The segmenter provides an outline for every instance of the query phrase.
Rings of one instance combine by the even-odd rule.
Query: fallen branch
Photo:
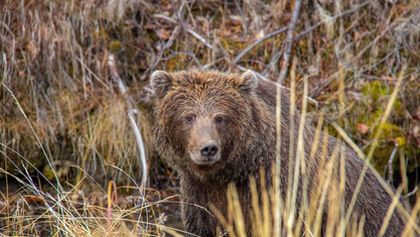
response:
[[[119,75],[116,69],[114,56],[111,53],[108,57],[108,64],[113,82],[118,85],[119,90],[125,99],[128,111],[128,117],[135,136],[138,149],[139,153],[139,158],[142,168],[141,188],[143,189],[146,187],[147,177],[148,176],[147,169],[146,155],[144,143],[140,130],[137,124],[138,124],[134,116],[133,115],[139,112],[134,108],[133,103],[131,99],[127,93],[127,89],[125,84]]]

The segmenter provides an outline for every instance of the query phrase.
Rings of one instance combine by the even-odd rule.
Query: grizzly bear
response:
[[[182,209],[182,218],[187,232],[200,236],[215,236],[219,222],[209,210],[209,204],[225,214],[227,207],[226,190],[229,184],[235,184],[242,205],[248,236],[252,233],[249,215],[251,207],[251,197],[249,183],[251,175],[258,180],[264,169],[267,186],[273,183],[272,170],[279,152],[280,168],[280,184],[282,199],[287,195],[289,171],[294,165],[297,158],[290,153],[297,151],[300,113],[290,114],[290,95],[274,83],[264,80],[258,80],[253,73],[247,72],[241,75],[194,69],[176,72],[155,71],[151,76],[151,86],[157,98],[154,109],[155,122],[153,134],[156,149],[164,160],[180,174]],[[377,236],[392,200],[371,169],[368,168],[353,208],[354,214],[364,218],[364,236],[369,237]],[[327,156],[332,157],[338,140],[322,133],[320,141],[328,141],[326,145],[320,145],[313,158],[309,158],[316,131],[307,121],[303,129],[305,162],[307,167],[306,176],[309,177],[308,188],[310,190],[317,185],[317,178],[323,170],[320,164],[323,150],[327,152]],[[345,155],[345,183],[344,206],[348,207],[365,163],[351,149],[341,145]],[[384,236],[400,236],[404,228],[403,218],[394,210]],[[276,125],[276,105],[278,90],[281,96],[280,134]],[[302,181],[300,180],[296,199],[302,201]],[[278,134],[281,139],[277,145]],[[293,133],[296,139],[290,139]],[[275,146],[280,146],[278,153]]]

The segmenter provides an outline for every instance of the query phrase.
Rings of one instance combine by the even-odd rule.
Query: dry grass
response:
[[[289,1],[163,1],[158,4],[139,0],[117,1],[4,0],[0,5],[0,180],[19,180],[17,190],[2,193],[0,227],[5,235],[29,235],[41,233],[43,227],[51,235],[78,235],[87,236],[128,234],[161,235],[165,217],[153,204],[157,201],[148,199],[148,191],[139,204],[124,207],[120,202],[112,203],[111,213],[106,201],[90,204],[88,200],[92,192],[106,198],[114,192],[103,189],[112,180],[117,187],[124,185],[136,187],[122,193],[128,197],[140,193],[141,168],[134,134],[127,116],[127,101],[117,88],[107,64],[109,55],[114,53],[119,74],[129,88],[128,95],[139,110],[137,117],[146,147],[150,173],[150,186],[169,187],[176,186],[176,177],[157,160],[150,141],[151,109],[150,92],[146,85],[150,74],[154,69],[177,70],[195,67],[234,71],[252,70],[262,79],[276,80],[284,67],[291,69],[284,85],[296,91],[297,98],[308,98],[296,101],[296,107],[304,111],[306,120],[321,121],[319,128],[341,137],[361,153],[365,152],[378,172],[395,185],[401,184],[401,195],[415,203],[420,159],[420,86],[418,61],[420,57],[420,6],[417,0],[397,1],[309,1],[302,4],[294,33],[290,63],[284,62],[286,32],[294,7]],[[279,232],[281,220],[291,220],[298,214],[294,208],[281,208],[281,212],[272,213],[273,207],[293,207],[294,193],[286,201],[263,196],[261,211],[256,209],[253,218],[259,237]],[[319,233],[317,207],[321,204],[309,202],[301,222],[286,221],[286,233],[295,233],[301,225],[310,233]],[[332,205],[333,213],[330,234],[343,233],[342,207]],[[341,200],[340,183],[332,183],[330,192],[320,191],[320,196]],[[242,226],[227,222],[227,227],[240,236]],[[418,218],[419,202],[411,212],[412,220]],[[155,212],[150,219],[138,219],[143,213]],[[357,228],[364,223],[347,221]],[[72,195],[82,199],[76,203]],[[301,178],[297,173],[291,180]],[[229,198],[235,200],[234,191]],[[336,161],[341,159],[338,151]],[[404,74],[398,75],[405,68]]]
[[[289,159],[296,158],[295,167],[289,167],[288,187],[285,199],[282,198],[281,189],[279,182],[281,175],[278,165],[272,169],[274,177],[271,187],[265,187],[264,173],[260,174],[261,179],[258,185],[252,177],[250,182],[252,201],[252,209],[251,214],[253,236],[263,237],[268,236],[364,236],[363,227],[365,221],[364,216],[353,216],[354,202],[358,196],[361,184],[368,168],[372,168],[369,162],[377,144],[372,146],[370,151],[366,157],[360,153],[367,163],[362,172],[354,192],[349,206],[345,206],[345,165],[346,153],[345,148],[339,141],[335,146],[334,151],[330,157],[325,149],[321,154],[319,171],[314,178],[308,176],[310,165],[304,163],[313,159],[313,152],[305,158],[303,130],[305,122],[307,99],[302,102],[302,111],[298,137],[294,138],[292,132],[290,139],[297,139],[297,144],[296,154]],[[398,212],[403,216],[406,223],[402,236],[418,236],[420,232],[418,224],[419,212],[419,202],[411,209],[407,209],[401,202],[402,185],[394,192],[378,173],[374,173],[393,200],[382,223],[378,236],[384,236],[393,213]],[[231,235],[241,237],[248,235],[244,227],[245,222],[237,192],[234,186],[230,186],[227,191],[228,211],[225,217],[218,209],[214,210],[223,226]],[[381,121],[381,125],[387,121],[401,85],[404,73],[404,69],[400,75]],[[318,122],[315,138],[310,147],[311,151],[328,147],[328,138],[321,141],[319,135],[324,122],[322,117]],[[294,72],[296,67],[292,66],[291,98],[294,99]],[[340,137],[351,146],[355,146],[347,134],[343,132]],[[307,186],[311,178],[317,180],[313,190],[308,190]],[[307,79],[304,78],[304,98],[307,97],[308,85]],[[300,198],[297,197],[299,181],[302,185]],[[379,126],[376,132],[377,138],[382,131],[383,126]],[[277,124],[281,123],[280,116],[277,116]],[[294,151],[294,146],[290,146],[290,153]],[[289,116],[294,116],[292,107]],[[324,230],[322,221],[326,221]],[[281,106],[276,108],[281,111]],[[295,103],[291,102],[293,108]],[[360,152],[359,148],[354,148]]]

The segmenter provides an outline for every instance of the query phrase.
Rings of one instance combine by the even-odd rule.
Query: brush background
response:
[[[235,1],[189,1],[91,0],[83,1],[5,0],[0,3],[0,168],[0,176],[3,193],[10,177],[31,177],[39,178],[39,183],[49,186],[46,180],[55,180],[53,168],[61,183],[75,192],[81,190],[106,194],[106,185],[111,179],[118,185],[134,186],[142,177],[134,135],[128,121],[126,103],[110,76],[107,60],[110,54],[114,54],[120,75],[129,88],[129,95],[139,109],[138,119],[146,146],[150,173],[148,185],[159,193],[153,200],[173,194],[178,188],[176,175],[161,162],[151,146],[152,94],[147,85],[150,73],[157,69],[172,71],[198,67],[234,72],[250,69],[271,80],[277,80],[283,59],[286,31],[261,42],[240,58],[236,58],[247,46],[274,31],[288,25],[293,11],[294,1],[265,1],[257,0]],[[404,78],[391,113],[385,124],[374,153],[372,163],[379,173],[394,186],[403,185],[403,195],[409,194],[412,204],[416,199],[415,189],[419,181],[420,148],[420,5],[418,1],[304,0],[296,27],[290,65],[294,60],[296,66],[293,73],[296,77],[298,99],[302,96],[303,77],[309,75],[309,96],[318,103],[309,103],[308,117],[315,122],[323,114],[328,122],[337,122],[361,149],[367,153],[373,140],[400,71],[406,66]],[[12,194],[34,194],[33,184],[21,188],[19,183]],[[329,132],[338,136],[335,128],[327,125]],[[287,79],[283,83],[287,88],[291,81]],[[10,201],[6,193],[1,198]]]

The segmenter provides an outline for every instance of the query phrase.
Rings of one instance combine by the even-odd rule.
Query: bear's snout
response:
[[[220,155],[221,146],[219,137],[218,132],[211,116],[197,116],[194,123],[192,124],[191,129],[189,135],[189,142],[188,151],[191,159],[195,164],[200,165],[204,165],[208,166],[220,160],[221,156]]]
[[[196,149],[192,149],[190,152],[190,156],[192,161],[196,164],[199,165],[210,165],[220,160],[220,156],[219,147],[215,142],[208,142],[210,143],[205,143],[205,145],[201,145],[196,146]]]
[[[209,160],[213,158],[217,153],[219,149],[215,144],[210,144],[205,146],[201,149],[200,153],[203,157],[209,159]]]

